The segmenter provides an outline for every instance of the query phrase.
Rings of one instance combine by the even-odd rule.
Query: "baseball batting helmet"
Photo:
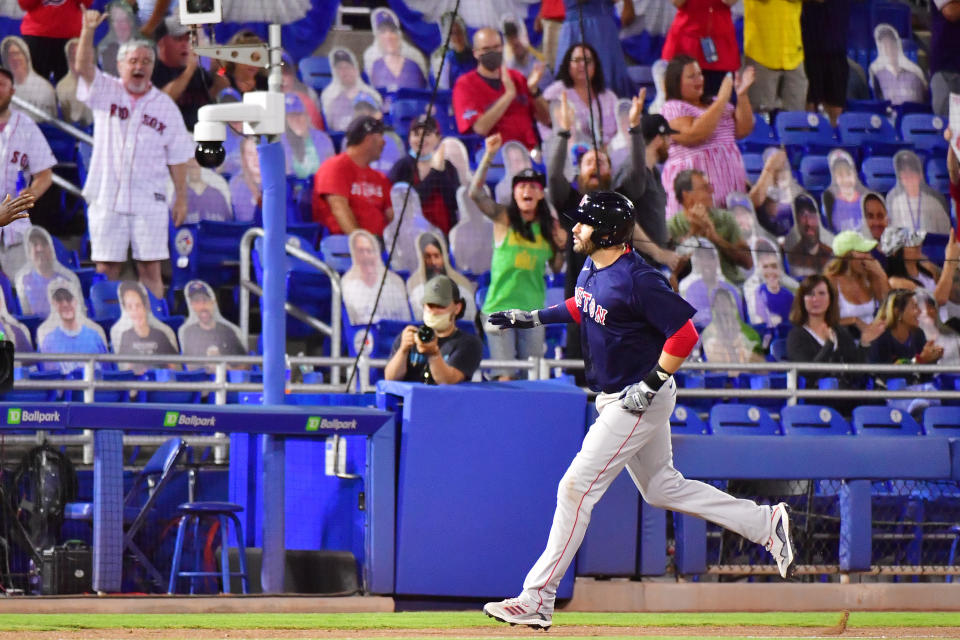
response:
[[[591,238],[592,242],[598,247],[608,247],[625,243],[631,238],[634,222],[634,206],[630,200],[621,194],[610,191],[599,191],[584,195],[575,211],[566,214],[570,220],[588,225],[594,228]]]

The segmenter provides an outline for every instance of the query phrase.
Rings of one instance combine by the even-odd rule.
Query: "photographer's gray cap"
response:
[[[445,275],[437,275],[432,278],[425,284],[423,300],[424,304],[432,304],[446,307],[456,301],[460,301],[460,296],[458,288],[455,282]]]

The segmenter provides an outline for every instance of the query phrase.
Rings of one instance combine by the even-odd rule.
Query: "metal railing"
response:
[[[341,321],[342,307],[342,291],[339,275],[327,264],[313,255],[296,246],[296,240],[288,238],[284,248],[287,254],[304,262],[326,275],[331,283],[331,323],[328,325],[290,302],[285,302],[284,306],[287,313],[330,338],[330,353],[340,355],[342,346],[342,325]],[[248,230],[242,237],[240,245],[240,326],[243,344],[248,344],[249,337],[250,292],[262,297],[263,289],[251,280],[251,253],[255,238],[264,236],[264,229],[256,227]],[[332,363],[330,382],[335,385],[340,383],[342,362]],[[352,359],[346,359],[346,364],[352,364]]]

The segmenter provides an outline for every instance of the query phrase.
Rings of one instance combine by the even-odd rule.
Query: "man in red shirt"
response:
[[[93,5],[93,0],[18,0],[20,8],[26,12],[20,26],[20,31],[29,48],[34,69],[40,76],[56,85],[69,71],[65,54],[65,45],[70,39],[80,35],[83,10]]]
[[[503,44],[499,33],[491,28],[480,28],[475,34],[473,40],[473,52],[479,64],[476,69],[460,76],[453,89],[453,105],[460,134],[472,133],[483,136],[500,134],[504,142],[516,139],[531,150],[539,145],[534,123],[534,118],[546,126],[551,125],[548,106],[537,86],[542,74],[542,67],[538,67],[528,79],[518,72],[503,66]]]
[[[346,150],[326,160],[315,174],[313,192],[313,219],[326,226],[332,234],[348,234],[358,228],[363,228],[378,236],[382,236],[383,230],[393,217],[390,199],[391,184],[384,174],[370,168],[370,164],[378,160],[384,147],[383,123],[370,116],[359,116],[352,121],[348,127],[345,138]]]

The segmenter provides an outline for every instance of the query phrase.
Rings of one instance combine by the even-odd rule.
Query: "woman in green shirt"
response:
[[[544,277],[547,261],[555,273],[562,267],[568,232],[552,217],[544,196],[545,176],[533,169],[524,169],[513,177],[511,202],[506,207],[494,201],[484,189],[487,171],[502,143],[501,135],[497,134],[486,138],[484,155],[470,185],[469,195],[484,214],[494,222],[494,246],[491,267],[491,280],[482,310],[485,320],[492,312],[513,309],[533,310],[544,307],[546,288]],[[526,359],[531,356],[540,357],[544,354],[544,327],[528,330],[498,329],[486,323],[485,330],[492,358],[501,360]],[[499,370],[493,373],[501,380],[508,380],[516,375],[517,371]]]

